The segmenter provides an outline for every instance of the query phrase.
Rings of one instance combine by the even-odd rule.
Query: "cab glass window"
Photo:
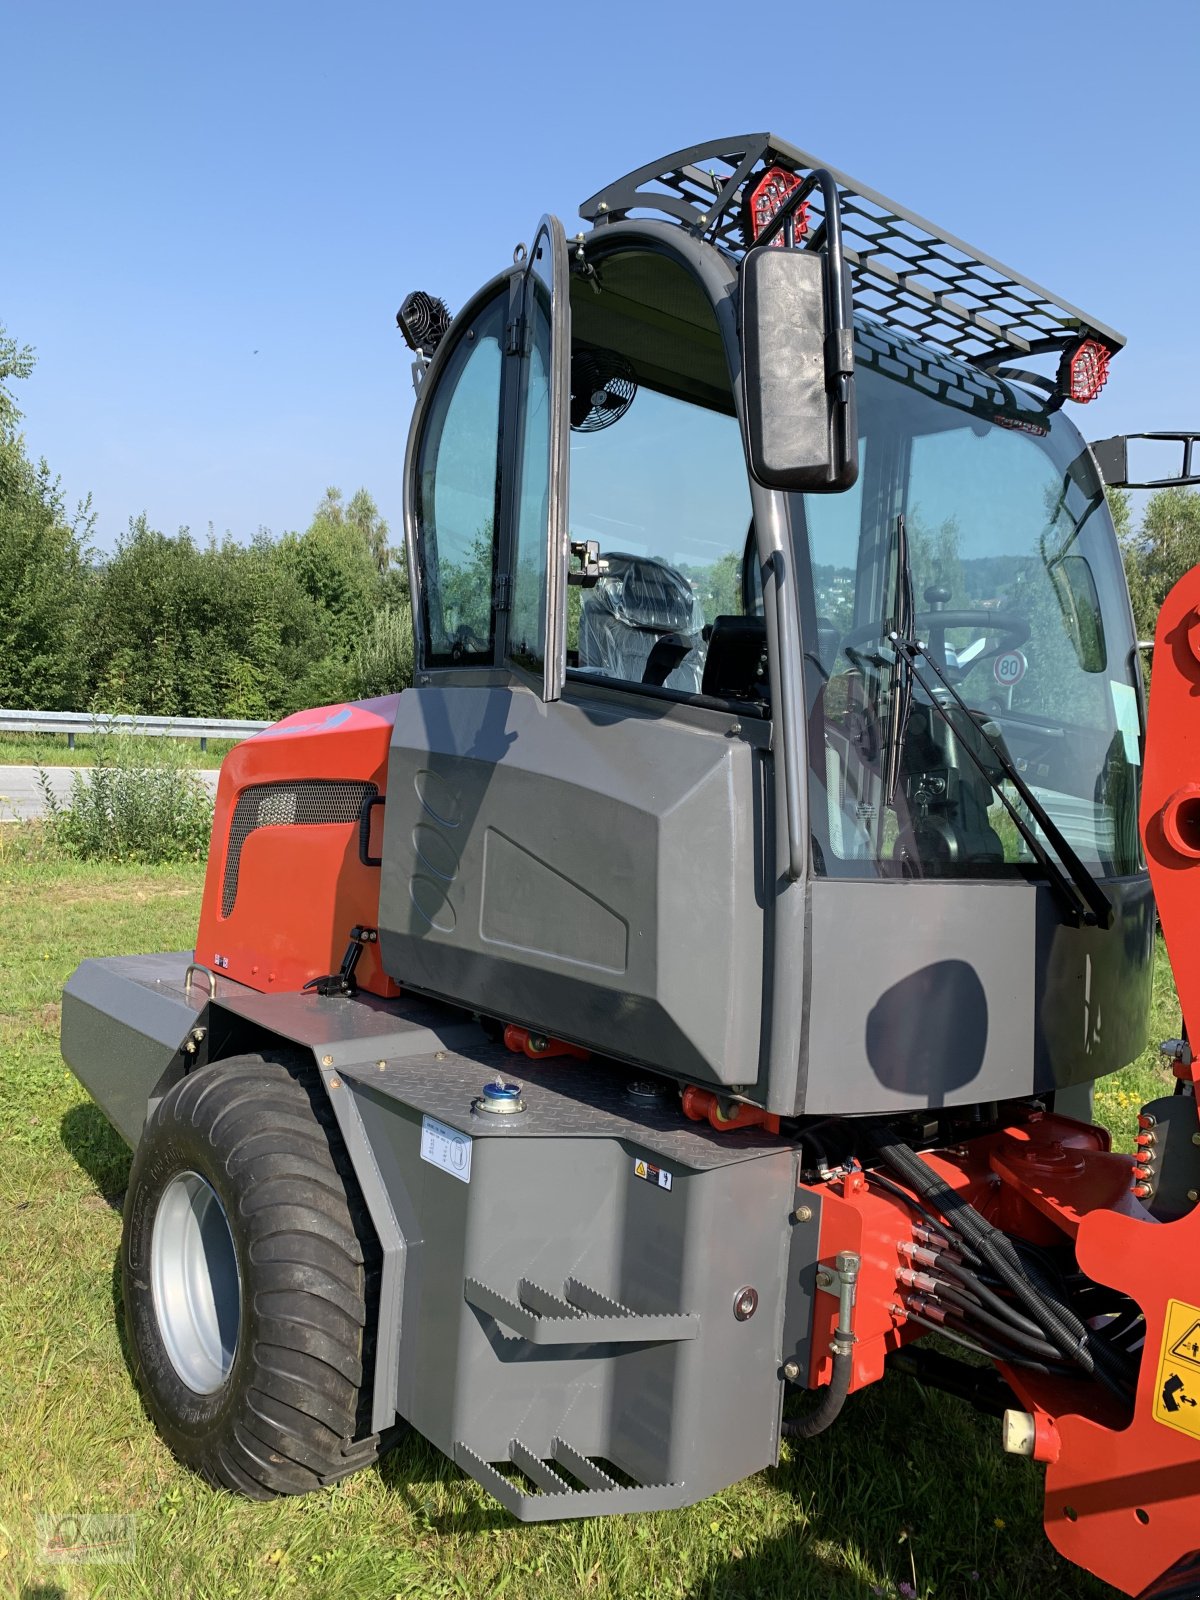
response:
[[[517,493],[512,607],[509,628],[509,654],[514,663],[541,673],[545,660],[549,494],[551,449],[549,372],[551,329],[549,289],[539,274],[536,259],[530,271],[528,310],[529,357],[523,368],[519,477]]]
[[[597,256],[594,276],[572,278],[570,537],[599,544],[602,577],[594,587],[569,590],[568,671],[619,683],[703,694],[709,641],[717,618],[744,614],[742,562],[752,513],[746,467],[723,345],[711,305],[699,285],[684,268],[665,255],[639,248]]]
[[[861,450],[859,482],[846,496],[806,497],[802,507],[813,598],[805,647],[816,870],[851,876],[1008,876],[1041,873],[1035,854],[1004,802],[1036,829],[1004,767],[1014,767],[1085,865],[1105,877],[1135,872],[1141,861],[1136,822],[1140,756],[1140,716],[1133,636],[1115,536],[1100,482],[1078,434],[1061,412],[1048,414],[1030,393],[928,352],[892,332],[864,325],[857,338]],[[889,638],[900,627],[925,644],[940,670],[911,675]]]
[[[507,298],[504,293],[491,302],[459,338],[437,385],[418,452],[417,510],[422,567],[422,599],[427,665],[488,664],[494,657],[495,629],[494,598],[500,461],[502,352]]]

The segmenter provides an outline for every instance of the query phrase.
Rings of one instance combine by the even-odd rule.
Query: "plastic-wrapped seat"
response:
[[[678,570],[655,558],[616,553],[606,556],[604,573],[594,587],[585,592],[580,618],[579,667],[631,682],[656,681],[657,673],[647,679],[647,668],[656,643],[672,635],[680,636],[680,644],[691,646],[683,657],[660,681],[670,688],[700,694],[704,668],[703,612],[687,579]]]

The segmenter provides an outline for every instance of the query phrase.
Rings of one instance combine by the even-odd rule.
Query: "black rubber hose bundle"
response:
[[[993,1226],[965,1199],[938,1177],[910,1146],[897,1139],[889,1129],[875,1127],[869,1134],[882,1160],[947,1221],[951,1228],[960,1234],[1013,1293],[1054,1349],[1096,1378],[1122,1399],[1127,1399],[1134,1380],[1128,1364],[1100,1338],[1092,1338],[1087,1327],[1059,1297],[1059,1292],[1033,1259],[1023,1263],[1011,1239]]]

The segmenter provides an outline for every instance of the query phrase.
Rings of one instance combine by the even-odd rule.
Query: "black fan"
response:
[[[450,313],[444,301],[423,291],[414,291],[406,297],[396,317],[397,324],[411,350],[428,358],[432,356],[450,324]]]
[[[609,426],[621,418],[632,404],[638,385],[634,369],[625,357],[612,350],[583,347],[573,351],[571,363],[570,427],[575,432],[594,432]]]

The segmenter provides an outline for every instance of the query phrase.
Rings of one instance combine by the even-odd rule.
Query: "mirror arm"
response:
[[[1193,453],[1200,444],[1200,431],[1158,431],[1116,436],[1093,442],[1090,446],[1104,482],[1109,488],[1156,489],[1200,486],[1200,471],[1194,470]],[[1130,440],[1142,440],[1179,443],[1182,447],[1182,471],[1176,476],[1141,481],[1130,478],[1128,467],[1128,444]]]

